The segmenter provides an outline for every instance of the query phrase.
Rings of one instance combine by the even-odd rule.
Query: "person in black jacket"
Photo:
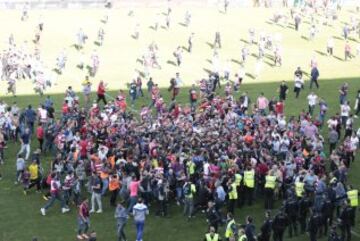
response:
[[[300,226],[300,230],[301,234],[305,233],[306,229],[306,221],[309,210],[309,209],[312,205],[311,201],[308,195],[306,193],[299,201],[299,214],[298,218]]]
[[[258,236],[258,241],[270,241],[272,225],[273,220],[272,220],[270,211],[266,211],[265,214],[265,219],[263,224],[260,229],[260,234]]]
[[[298,203],[295,197],[289,197],[285,202],[285,212],[287,215],[289,219],[289,228],[288,230],[290,239],[293,235],[297,236],[297,223],[298,207]]]
[[[279,212],[274,218],[272,225],[273,235],[273,240],[276,241],[283,241],[283,235],[285,230],[288,225],[289,221],[287,216],[282,207]]]
[[[317,212],[315,210],[311,212],[308,224],[307,230],[309,234],[310,238],[310,241],[316,241],[317,239],[317,234],[319,230],[319,226],[321,222],[321,215]]]
[[[255,225],[253,223],[253,218],[251,216],[247,216],[246,220],[246,224],[244,230],[245,230],[245,234],[247,239],[247,241],[255,241],[256,239],[255,229]]]
[[[346,201],[341,212],[339,218],[341,233],[341,240],[344,241],[350,241],[351,239],[351,228],[352,212],[353,214],[352,209],[348,204]]]
[[[206,218],[210,228],[211,226],[215,228],[215,232],[217,232],[218,228],[219,225],[221,221],[221,217],[219,213],[215,207],[215,206],[214,202],[210,201],[208,203],[208,208],[206,212]]]

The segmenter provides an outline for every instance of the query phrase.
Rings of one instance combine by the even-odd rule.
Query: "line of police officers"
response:
[[[354,189],[349,185],[345,196],[337,196],[335,189],[339,180],[333,177],[329,184],[324,191],[320,192],[313,188],[306,188],[306,184],[302,175],[292,184],[286,187],[283,204],[276,215],[272,218],[269,210],[265,214],[265,219],[260,229],[260,233],[254,238],[255,227],[252,224],[252,218],[250,224],[254,227],[249,229],[249,222],[245,225],[238,225],[234,217],[236,204],[241,207],[247,200],[248,205],[252,204],[255,188],[263,189],[265,203],[265,209],[272,209],[274,200],[275,191],[278,186],[277,178],[273,172],[269,171],[265,178],[265,182],[262,188],[255,184],[255,171],[249,167],[242,174],[236,173],[227,183],[227,215],[225,229],[225,240],[232,241],[250,241],[254,240],[263,241],[269,241],[272,233],[273,241],[282,241],[286,227],[290,238],[294,236],[308,232],[311,241],[315,241],[324,235],[329,237],[329,241],[351,241],[351,227],[355,225],[355,216],[359,194],[358,190]],[[217,232],[218,226],[224,221],[222,221],[220,208],[210,202],[207,212],[207,219],[210,227],[209,232],[205,236],[205,241],[216,241],[221,240],[220,236]],[[337,232],[337,226],[342,231],[340,236]],[[334,220],[334,213],[336,209],[336,218],[338,219]],[[329,225],[331,229],[328,236]],[[300,227],[298,231],[298,223]]]

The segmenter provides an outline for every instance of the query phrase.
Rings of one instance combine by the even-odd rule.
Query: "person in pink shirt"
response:
[[[132,213],[132,209],[135,204],[137,203],[138,197],[139,186],[141,181],[141,179],[139,180],[138,181],[136,175],[132,176],[132,179],[130,183],[128,188],[130,193],[130,196],[128,209],[128,213]]]
[[[257,105],[259,110],[262,115],[265,115],[265,111],[268,106],[269,101],[268,100],[264,95],[263,91],[258,98],[257,101]]]

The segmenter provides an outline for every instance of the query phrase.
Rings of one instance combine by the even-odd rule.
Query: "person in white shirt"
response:
[[[350,114],[350,111],[351,109],[349,105],[349,101],[346,101],[345,103],[340,106],[341,112],[341,121],[344,128],[345,128],[346,124],[346,122]]]
[[[329,37],[329,39],[327,41],[327,52],[328,56],[332,56],[333,55],[334,45],[334,41],[333,37]]]
[[[308,106],[309,114],[312,115],[313,115],[313,112],[317,103],[318,98],[317,95],[314,94],[314,92],[311,92],[307,97],[308,102]]]

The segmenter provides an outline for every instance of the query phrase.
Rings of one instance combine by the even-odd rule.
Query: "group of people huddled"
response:
[[[126,240],[124,228],[129,216],[134,216],[137,229],[137,240],[142,240],[145,217],[151,205],[156,216],[168,216],[172,211],[171,205],[176,204],[184,207],[184,216],[190,221],[197,212],[205,212],[210,232],[205,236],[205,240],[220,240],[221,235],[227,240],[270,240],[271,233],[275,241],[282,240],[285,229],[289,229],[289,237],[309,231],[311,241],[322,235],[330,235],[333,240],[350,240],[355,218],[355,211],[358,204],[358,191],[348,183],[348,172],[358,150],[360,132],[353,129],[354,117],[342,115],[347,102],[348,84],[342,85],[339,90],[339,98],[341,102],[341,114],[333,116],[326,122],[320,122],[310,110],[301,112],[296,116],[286,117],[285,104],[288,93],[285,81],[279,86],[279,102],[270,101],[262,94],[252,103],[246,92],[238,98],[217,95],[217,84],[208,91],[200,91],[195,86],[189,90],[189,103],[184,105],[175,102],[180,86],[175,92],[169,105],[164,100],[159,110],[156,105],[162,95],[154,83],[148,94],[154,100],[139,113],[134,113],[127,105],[126,95],[123,90],[112,100],[106,100],[106,84],[102,81],[97,88],[97,100],[90,106],[80,103],[71,87],[67,88],[60,118],[55,117],[53,102],[49,96],[36,110],[29,106],[23,110],[16,106],[1,102],[0,107],[2,126],[1,138],[2,161],[8,159],[4,154],[4,147],[20,140],[21,146],[16,162],[16,183],[22,182],[26,195],[35,187],[48,201],[41,210],[42,215],[46,215],[56,200],[61,202],[62,214],[79,207],[78,220],[79,224],[78,239],[88,239],[89,217],[103,212],[108,205],[102,205],[105,200],[116,210],[119,240]],[[283,204],[278,211],[267,211],[264,225],[256,232],[253,217],[247,216],[244,226],[236,217],[238,207],[244,209],[258,200],[263,200],[265,210],[273,210],[275,201],[282,200]],[[50,168],[44,170],[43,157],[49,153],[52,158]],[[38,140],[39,147],[31,154],[31,142],[34,138]],[[329,127],[329,136],[322,136],[319,129]],[[220,233],[222,224],[225,228],[224,236]],[[325,143],[329,143],[330,153],[325,148]],[[211,75],[206,83],[216,79]],[[105,103],[100,106],[100,99]],[[358,93],[356,103],[360,100]]]
[[[92,84],[87,76],[83,84],[84,103],[80,103],[77,94],[70,85],[67,89],[61,109],[56,111],[50,95],[35,109],[30,105],[23,110],[14,103],[9,105],[0,100],[0,162],[8,161],[5,150],[7,145],[20,142],[21,146],[16,158],[15,185],[22,184],[25,196],[29,194],[34,186],[46,201],[40,211],[43,216],[47,215],[56,200],[60,201],[62,214],[77,208],[78,231],[76,239],[96,241],[96,232],[89,233],[91,215],[103,215],[103,210],[113,208],[117,226],[118,241],[128,240],[124,228],[130,217],[134,219],[137,231],[135,240],[142,241],[145,221],[150,206],[155,215],[163,217],[171,215],[173,205],[182,205],[185,218],[189,221],[198,213],[205,213],[209,232],[204,235],[204,241],[215,241],[223,239],[230,241],[241,241],[266,240],[282,241],[286,228],[290,237],[308,233],[311,241],[326,235],[332,241],[350,241],[358,204],[358,190],[349,183],[348,174],[359,147],[360,130],[355,130],[354,123],[360,110],[360,90],[356,97],[354,115],[349,105],[348,84],[344,83],[339,89],[339,112],[326,121],[327,103],[313,93],[307,96],[309,111],[303,110],[293,116],[286,115],[285,105],[289,90],[286,82],[281,83],[278,90],[279,97],[268,99],[262,92],[253,103],[246,91],[238,98],[233,94],[240,91],[245,73],[243,68],[234,75],[234,82],[230,81],[230,68],[224,68],[224,76],[220,72],[218,50],[222,47],[220,32],[215,33],[213,71],[188,90],[189,103],[180,103],[177,99],[183,83],[179,72],[170,81],[171,102],[166,103],[158,86],[151,77],[151,68],[161,68],[158,59],[158,46],[153,42],[139,61],[143,63],[148,94],[142,92],[142,77],[138,76],[131,82],[128,95],[121,89],[115,98],[107,94],[107,86],[102,80],[96,90],[97,100],[91,101]],[[15,80],[30,78],[39,83],[41,95],[46,85],[51,85],[51,80],[38,57],[21,50],[9,39],[11,48],[2,55],[1,77],[9,81],[9,91],[15,95]],[[282,65],[281,35],[273,39],[264,33],[259,33],[259,51],[255,78],[260,74],[262,59],[270,51],[274,52],[274,65]],[[260,201],[264,201],[265,217],[263,226],[256,228],[254,217],[250,215],[243,221],[238,219],[237,211]],[[295,72],[294,94],[297,99],[304,86],[303,71],[299,68]],[[314,58],[311,63],[310,88],[315,84],[319,89],[317,63]],[[95,50],[90,59],[89,75],[95,76],[99,66],[99,57]],[[77,35],[76,49],[81,50],[89,37],[80,29]],[[57,59],[56,68],[59,74],[65,69],[66,54],[63,50]],[[178,47],[174,53],[177,67],[182,64],[182,48]],[[142,96],[146,101],[138,112],[133,109],[135,101]],[[102,46],[105,32],[101,27],[98,32],[98,45]],[[44,24],[40,22],[34,44],[38,44]],[[246,61],[249,52],[246,44],[242,50],[242,63]],[[249,29],[249,44],[255,43],[255,30]],[[48,155],[52,156],[49,169],[44,167],[44,158]],[[192,51],[194,33],[189,36],[188,53]],[[191,25],[191,14],[187,12],[185,20],[186,26]],[[218,93],[222,79],[226,81],[223,94]],[[166,17],[167,30],[170,28],[170,7]],[[320,131],[328,127],[328,136],[323,136]],[[82,58],[78,67],[83,70],[85,64]],[[139,39],[138,25],[133,38]],[[35,140],[39,141],[35,151],[31,151],[37,144],[30,144]],[[329,56],[334,47],[328,44]],[[225,0],[225,13],[230,3]],[[318,105],[319,115],[314,113]]]

